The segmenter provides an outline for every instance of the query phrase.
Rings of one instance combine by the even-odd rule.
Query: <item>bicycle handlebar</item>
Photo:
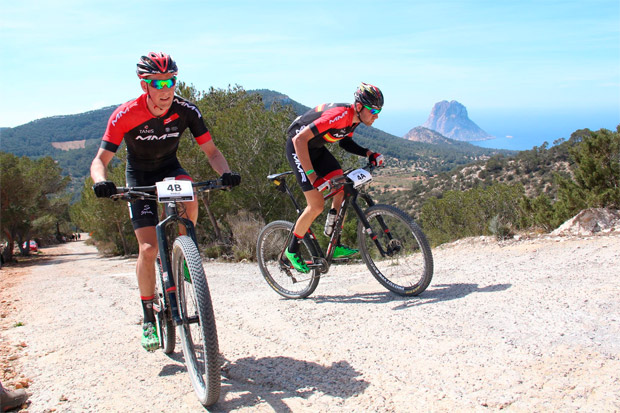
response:
[[[370,164],[372,163],[367,163],[366,165],[360,168],[352,168],[348,169],[343,172],[343,176],[331,179],[330,182],[332,185],[342,185],[346,184],[348,180],[347,175],[351,172],[357,169],[363,169],[369,172],[371,172],[375,169],[380,167],[381,166],[377,166]]]
[[[117,193],[111,196],[112,199],[135,200],[139,199],[148,200],[157,200],[156,185],[152,185],[150,186],[122,187],[117,187]],[[218,179],[199,182],[192,182],[192,188],[199,188],[195,192],[206,192],[214,190],[227,190],[232,188],[232,186],[222,184],[221,178]]]
[[[351,172],[357,169],[363,169],[371,173],[374,169],[380,167],[370,164],[372,163],[367,163],[366,165],[360,168],[351,168],[344,171],[342,176],[330,179],[329,181],[330,188],[327,194],[324,194],[324,198],[326,199],[332,196],[338,191],[345,185],[352,185],[353,183],[347,175]],[[319,188],[317,188],[319,192],[323,191]]]

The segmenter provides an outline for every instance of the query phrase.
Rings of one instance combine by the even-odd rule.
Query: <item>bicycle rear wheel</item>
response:
[[[372,274],[386,289],[403,296],[414,296],[420,294],[427,288],[431,281],[433,273],[433,260],[431,250],[427,240],[419,226],[405,213],[399,209],[388,205],[374,205],[366,210],[366,216],[376,237],[376,242],[370,236],[360,221],[357,232],[361,256]],[[377,243],[380,245],[385,254],[381,254]]]
[[[199,252],[193,240],[187,236],[179,236],[174,242],[172,252],[172,269],[177,287],[177,298],[182,320],[179,330],[187,368],[192,384],[200,402],[205,406],[209,406],[217,402],[220,392],[220,371],[219,348],[214,313],[206,277]]]
[[[305,298],[314,292],[319,282],[320,271],[315,268],[305,275],[295,270],[283,254],[287,239],[293,228],[293,223],[281,220],[272,222],[265,226],[259,234],[257,244],[257,259],[261,273],[272,289],[286,298]],[[300,254],[307,263],[312,263],[312,257],[317,255],[313,244],[305,238],[300,244]]]
[[[163,274],[159,253],[156,260],[156,285],[154,311],[157,321],[157,325],[161,346],[165,354],[169,354],[174,351],[176,339],[176,332],[172,318],[170,308],[168,302],[164,296],[165,292]]]

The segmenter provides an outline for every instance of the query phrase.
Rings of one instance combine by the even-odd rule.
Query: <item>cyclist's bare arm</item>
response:
[[[220,175],[231,171],[225,158],[216,146],[212,140],[210,140],[200,145],[200,147],[207,157],[212,168]]]
[[[105,149],[99,148],[97,153],[91,164],[90,173],[91,171],[91,177],[95,183],[107,180],[107,167],[109,163],[115,155],[115,153]]]

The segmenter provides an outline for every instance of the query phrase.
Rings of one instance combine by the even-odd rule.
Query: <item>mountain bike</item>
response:
[[[389,290],[401,296],[416,296],[423,292],[431,282],[433,271],[433,260],[431,250],[427,240],[421,229],[408,214],[393,206],[382,204],[376,204],[367,192],[362,191],[362,187],[371,181],[373,166],[369,164],[362,168],[346,171],[341,179],[331,182],[333,190],[323,196],[326,201],[342,189],[345,194],[342,206],[335,220],[334,228],[325,252],[320,246],[314,233],[310,228],[300,243],[300,253],[310,270],[307,274],[297,272],[286,257],[284,252],[293,236],[294,223],[282,220],[274,221],[266,225],[259,234],[257,242],[257,260],[262,274],[271,288],[286,298],[305,298],[314,292],[318,285],[321,274],[326,274],[333,263],[350,261],[350,258],[333,258],[334,251],[342,232],[347,210],[350,206],[358,217],[357,240],[361,257],[369,270],[379,283]],[[286,176],[294,173],[288,171],[266,177],[274,183],[279,191],[287,194],[293,203],[298,216],[303,212],[286,181]],[[359,199],[364,200],[368,207],[364,212],[359,203]]]
[[[156,229],[159,251],[156,261],[156,292],[153,306],[161,347],[166,354],[172,353],[175,347],[176,333],[180,335],[185,362],[193,387],[201,403],[205,406],[209,406],[217,402],[220,392],[220,370],[219,347],[213,307],[201,257],[197,245],[194,225],[191,220],[181,217],[178,211],[180,202],[193,200],[194,193],[230,188],[222,185],[220,180],[216,180],[193,183],[189,181],[165,180],[152,186],[132,187],[117,187],[117,195],[112,195],[112,199],[122,199],[131,202],[137,200],[155,200],[164,204],[164,214]],[[179,230],[182,226],[186,235],[179,235]]]

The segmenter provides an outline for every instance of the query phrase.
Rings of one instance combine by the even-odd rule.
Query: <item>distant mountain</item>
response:
[[[476,125],[468,116],[467,110],[465,106],[454,100],[450,102],[444,100],[435,104],[427,120],[422,126],[437,132],[444,136],[455,140],[466,141],[477,141],[493,139],[493,137]]]
[[[420,126],[419,126],[412,129],[406,134],[402,138],[412,141],[433,144],[446,144],[451,145],[457,142],[453,140],[448,138],[433,130]]]
[[[109,118],[116,106],[110,106],[78,114],[58,116],[39,119],[13,128],[0,128],[0,151],[36,158],[50,155],[63,169],[63,174],[73,177],[73,190],[79,190],[85,177],[89,176],[89,166],[98,149]],[[448,171],[457,166],[500,153],[509,153],[510,151],[482,148],[463,142],[445,141],[432,143],[409,141],[374,128],[362,125],[356,129],[355,139],[360,145],[367,147],[432,174],[444,171]],[[275,103],[285,106],[291,106],[297,116],[310,108],[295,101],[286,95],[278,92],[262,89],[247,92],[260,94],[267,109]]]
[[[67,143],[75,141],[85,141],[78,146],[82,148],[93,142],[98,146],[105,131],[107,121],[116,106],[109,106],[100,109],[72,115],[66,115],[43,118],[12,128],[1,128],[0,133],[1,138],[0,145],[0,150],[20,156],[36,157],[45,156],[51,156],[62,149],[55,149],[54,143]]]
[[[277,103],[283,106],[291,106],[294,112],[299,115],[304,113],[311,108],[295,101],[288,96],[279,92],[266,89],[256,89],[248,91],[248,93],[256,93],[260,95],[264,104],[267,109],[270,109],[273,104]]]

